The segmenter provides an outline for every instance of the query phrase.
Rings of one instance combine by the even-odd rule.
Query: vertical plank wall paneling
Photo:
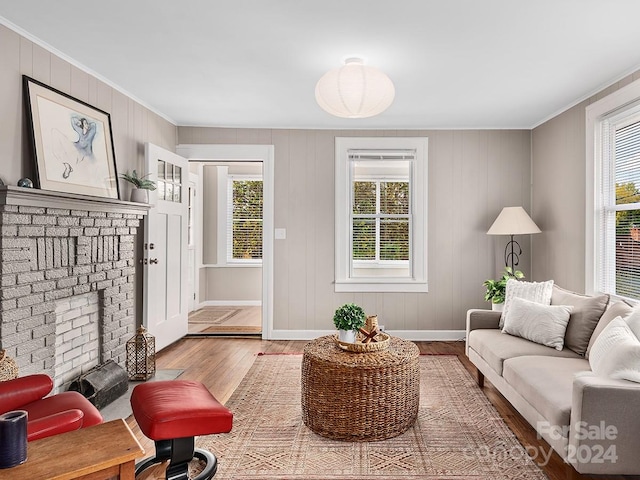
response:
[[[0,24],[0,176],[6,183],[15,184],[20,177],[34,175],[32,155],[30,151],[27,119],[24,104],[22,86],[22,74],[27,75],[110,113],[112,125],[117,166],[119,172],[135,169],[144,170],[144,143],[148,141],[174,151],[176,143],[176,126],[113,88],[6,27]],[[121,197],[128,200],[129,187],[121,182]]]
[[[381,323],[391,330],[463,330],[467,308],[484,308],[482,281],[497,274],[503,267],[503,251],[507,237],[487,237],[486,231],[504,206],[521,205],[530,209],[530,130],[457,131],[437,130],[430,131],[288,130],[178,127],[178,144],[273,144],[275,149],[275,228],[287,228],[287,239],[274,241],[274,330],[331,330],[333,312],[340,304],[353,301],[362,305],[368,313],[378,313]],[[384,136],[427,136],[429,140],[429,200],[428,225],[429,293],[334,293],[334,141],[336,136]],[[524,252],[520,267],[529,274],[530,261],[529,238],[520,238]]]
[[[540,125],[532,130],[532,209],[534,218],[540,218],[541,234],[533,236],[534,261],[531,269],[537,279],[554,279],[558,285],[579,292],[585,292],[585,220],[587,207],[585,203],[586,187],[586,141],[585,108],[590,104],[610,94],[640,77],[639,70]]]

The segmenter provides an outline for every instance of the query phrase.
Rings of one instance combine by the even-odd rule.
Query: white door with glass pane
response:
[[[188,242],[187,238],[189,209],[188,204],[188,161],[182,157],[155,145],[147,143],[145,147],[146,167],[151,179],[157,182],[157,190],[150,192],[150,202],[152,206],[145,220],[144,271],[144,296],[143,300],[144,324],[151,334],[156,337],[156,350],[160,350],[186,335],[188,327]]]

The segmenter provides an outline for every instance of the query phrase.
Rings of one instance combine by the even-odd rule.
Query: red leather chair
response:
[[[84,397],[80,393],[72,391],[64,392],[47,397],[53,388],[53,382],[49,376],[42,374],[35,374],[0,382],[0,414],[15,410],[24,410],[28,412],[27,435],[28,442],[34,440],[102,423],[103,419],[99,411]]]

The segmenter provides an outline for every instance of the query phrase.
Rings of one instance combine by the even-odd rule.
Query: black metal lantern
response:
[[[144,326],[138,328],[136,335],[126,342],[126,348],[127,355],[126,360],[127,373],[130,380],[147,380],[154,376],[156,368],[155,361],[155,337],[148,333]]]

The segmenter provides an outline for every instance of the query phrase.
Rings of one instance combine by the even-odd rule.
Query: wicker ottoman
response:
[[[414,343],[391,336],[389,349],[381,352],[363,353],[346,352],[338,347],[331,336],[324,336],[311,342],[304,347],[301,378],[302,421],[314,432],[330,439],[349,441],[371,441],[387,439],[401,434],[413,425],[417,417],[419,402],[419,350]]]

